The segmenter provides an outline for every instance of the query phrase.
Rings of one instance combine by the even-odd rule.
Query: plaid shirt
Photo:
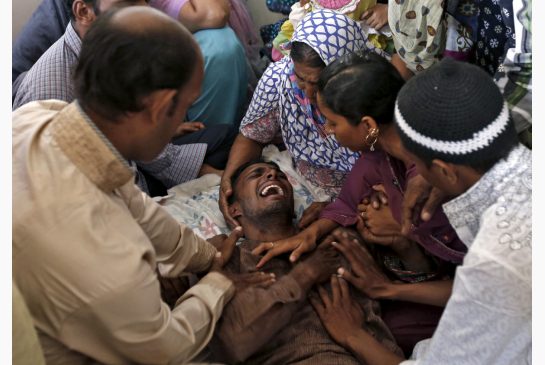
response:
[[[31,101],[39,100],[56,99],[71,102],[75,99],[75,95],[72,74],[78,60],[82,42],[71,23],[67,26],[65,34],[46,51],[27,73],[19,87],[13,106],[13,110]],[[196,178],[202,165],[207,149],[207,144],[203,143],[176,145],[168,144],[164,151],[153,161],[149,163],[137,163],[138,166],[162,182],[168,188]],[[136,182],[142,190],[149,193],[145,180],[142,174],[136,171]]]
[[[64,35],[48,49],[32,67],[28,72],[21,83],[17,92],[13,106],[14,110],[23,105],[29,102],[37,100],[57,99],[69,102],[75,100],[74,89],[72,79],[72,72],[74,67],[77,63],[79,54],[81,49],[81,40],[71,24],[69,24]]]

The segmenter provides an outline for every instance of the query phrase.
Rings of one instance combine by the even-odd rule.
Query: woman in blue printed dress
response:
[[[358,154],[339,146],[335,138],[324,131],[325,120],[316,105],[316,85],[321,71],[325,66],[346,53],[375,48],[366,38],[361,28],[356,22],[341,14],[328,10],[323,10],[310,13],[299,24],[292,39],[290,56],[270,65],[265,72],[259,82],[248,110],[241,123],[239,134],[233,144],[227,165],[223,175],[220,190],[220,208],[228,225],[234,226],[238,223],[229,215],[227,199],[231,194],[230,176],[242,164],[260,156],[264,146],[271,143],[283,143],[290,154],[297,171],[312,184],[322,189],[333,199],[338,194],[346,176],[359,156]],[[320,210],[321,204],[314,204],[306,211],[300,224],[304,225]]]

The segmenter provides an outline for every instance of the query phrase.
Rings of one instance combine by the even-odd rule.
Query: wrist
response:
[[[320,237],[321,236],[319,228],[315,224],[311,224],[305,231],[306,231],[303,238],[306,242],[316,242]]]
[[[400,284],[390,283],[386,283],[378,292],[378,296],[374,299],[390,300],[394,300],[398,299],[399,295]]]
[[[403,236],[393,236],[393,241],[390,247],[397,254],[401,257],[410,254],[414,247],[413,242]]]
[[[361,328],[357,328],[346,336],[343,342],[341,345],[346,348],[352,351],[354,351],[359,346],[366,340],[366,336],[370,336],[369,335],[366,331]]]
[[[300,287],[303,292],[308,292],[314,284],[317,279],[317,275],[313,273],[313,270],[307,269],[307,265],[304,261],[300,263],[295,265],[295,266],[291,271],[289,275],[295,280]]]

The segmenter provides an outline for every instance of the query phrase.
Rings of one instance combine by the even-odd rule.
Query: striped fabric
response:
[[[73,84],[71,79],[72,69],[76,65],[81,48],[81,40],[71,24],[68,24],[65,34],[46,51],[27,73],[18,89],[13,105],[13,110],[29,102],[39,100],[56,99],[71,102],[75,99]]]
[[[26,75],[19,88],[13,106],[13,110],[31,101],[39,100],[56,99],[71,102],[75,99],[74,87],[72,77],[72,73],[78,60],[82,42],[72,25],[68,24],[65,34],[43,54]],[[178,145],[169,144],[157,159],[149,163],[135,163],[138,167],[144,170],[162,182],[168,188],[196,178],[202,165],[207,149],[207,144],[202,143]],[[144,191],[149,193],[145,178],[139,171],[135,171],[137,185]]]
[[[154,160],[150,163],[137,162],[137,166],[161,181],[167,189],[179,184],[189,181],[197,177],[203,162],[207,149],[207,143],[197,143],[193,144],[181,145],[168,144],[161,154]]]

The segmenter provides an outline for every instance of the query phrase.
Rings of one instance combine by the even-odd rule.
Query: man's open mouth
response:
[[[272,184],[267,186],[262,189],[259,195],[262,197],[265,197],[274,195],[278,195],[283,196],[285,195],[284,191],[280,186],[275,184]]]

